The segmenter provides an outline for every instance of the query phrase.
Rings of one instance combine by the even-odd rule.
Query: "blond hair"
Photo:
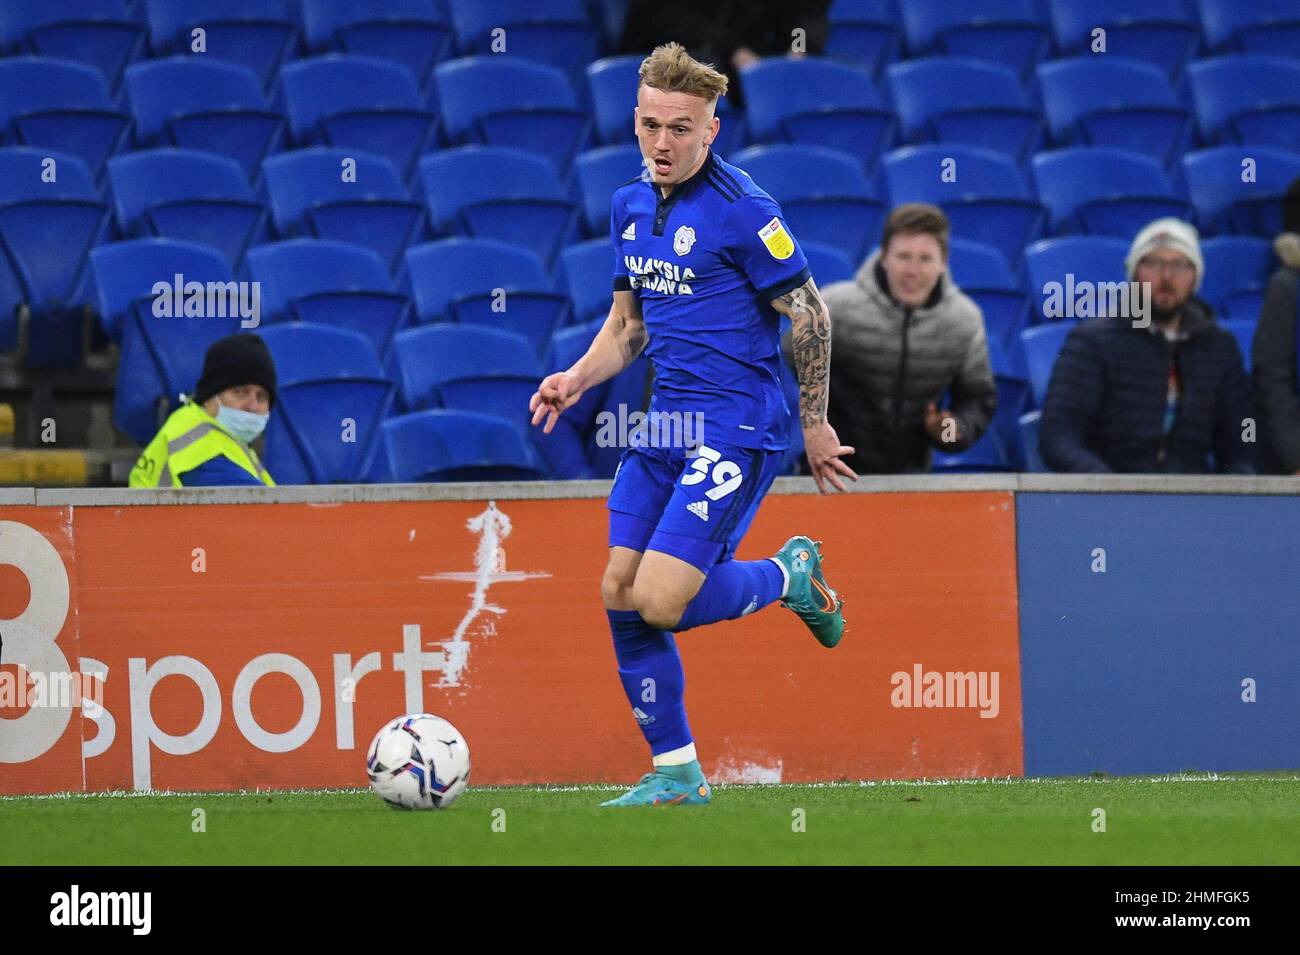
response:
[[[666,92],[678,92],[703,98],[712,103],[727,92],[728,78],[708,64],[702,63],[690,56],[680,43],[672,42],[655,48],[641,64],[639,70],[640,84]]]

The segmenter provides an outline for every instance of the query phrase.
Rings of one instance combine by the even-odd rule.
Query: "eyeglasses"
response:
[[[1138,271],[1154,274],[1165,274],[1185,276],[1195,270],[1195,265],[1185,259],[1170,261],[1163,261],[1144,259],[1138,262]]]

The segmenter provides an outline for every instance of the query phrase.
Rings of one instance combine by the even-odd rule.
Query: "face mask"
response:
[[[216,420],[222,427],[239,440],[246,444],[250,443],[258,437],[265,428],[269,419],[269,414],[258,414],[228,407],[219,402],[219,406]]]

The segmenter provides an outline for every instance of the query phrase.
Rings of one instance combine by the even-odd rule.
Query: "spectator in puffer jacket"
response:
[[[1297,377],[1297,326],[1300,316],[1300,183],[1298,178],[1289,187],[1283,201],[1283,233],[1275,239],[1274,246],[1282,265],[1272,275],[1262,306],[1252,348],[1252,367],[1261,427],[1261,465],[1271,472],[1300,475],[1300,384]]]
[[[1135,238],[1125,264],[1130,281],[1150,283],[1146,316],[1107,316],[1087,320],[1071,330],[1053,369],[1040,423],[1040,452],[1049,469],[1068,472],[1185,473],[1254,473],[1254,427],[1249,384],[1235,337],[1216,323],[1208,305],[1196,296],[1205,268],[1195,227],[1176,218],[1163,218],[1146,225]]]
[[[844,444],[857,449],[845,461],[858,473],[913,473],[929,471],[933,449],[956,453],[976,442],[988,428],[997,402],[981,311],[946,275],[950,226],[944,211],[930,204],[910,203],[895,207],[885,223],[880,248],[865,261],[854,280],[830,284],[822,292],[832,318],[833,334],[828,414]],[[938,407],[945,391],[952,397],[949,408]]]

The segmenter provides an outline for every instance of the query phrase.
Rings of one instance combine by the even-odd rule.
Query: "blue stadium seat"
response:
[[[126,70],[125,84],[135,123],[136,146],[170,145],[213,152],[237,160],[251,182],[264,156],[279,146],[285,124],[281,115],[271,109],[254,72],[232,62],[187,56],[135,63]]]
[[[1131,239],[1089,235],[1072,235],[1040,240],[1027,247],[1024,254],[1026,290],[1035,304],[1030,316],[1032,322],[1054,321],[1067,316],[1057,315],[1045,316],[1043,306],[1049,294],[1049,285],[1059,284],[1063,303],[1073,299],[1069,289],[1084,282],[1096,284],[1126,281],[1125,263]]]
[[[1070,321],[1061,321],[1034,326],[1027,329],[1021,335],[1023,351],[1035,404],[1039,407],[1043,405],[1054,364],[1069,333],[1076,323]]]
[[[1003,253],[996,247],[969,240],[955,238],[950,240],[948,272],[952,279],[981,309],[988,339],[1003,350],[1016,351],[1019,347],[1019,333],[1028,323],[1030,301],[1016,284]]]
[[[559,273],[571,299],[575,323],[585,324],[594,320],[604,320],[610,310],[612,299],[612,280],[615,263],[615,253],[611,240],[607,237],[586,241],[568,246],[561,251],[559,261]]]
[[[430,144],[436,144],[437,124],[435,116],[424,108],[411,71],[395,63],[366,56],[331,54],[287,63],[281,70],[276,102],[283,102],[294,141],[301,146],[321,144],[367,150],[390,158],[404,179],[409,177],[417,159]]]
[[[383,442],[381,424],[388,415],[394,399],[394,385],[384,376],[370,340],[360,332],[305,323],[269,327],[259,332],[270,351],[277,370],[277,400],[267,427],[264,462],[277,484],[361,483],[371,477],[380,463]]]
[[[835,148],[856,156],[866,169],[872,168],[881,153],[892,145],[897,124],[885,98],[867,71],[824,60],[768,58],[744,71],[739,79],[745,94],[747,127],[755,140],[761,143],[785,142]]]
[[[1251,336],[1259,318],[1266,290],[1262,285],[1251,288],[1244,288],[1231,291],[1224,296],[1224,306],[1222,316],[1222,323],[1239,330],[1249,325]],[[1247,355],[1249,352],[1249,341],[1238,334],[1239,341],[1244,341]]]
[[[49,3],[13,0],[0,5],[0,52],[19,47],[40,56],[75,60],[95,69],[115,88],[125,66],[139,55],[144,45],[145,31],[132,15],[125,0],[61,0]]]
[[[558,68],[578,72],[601,54],[601,29],[593,21],[581,0],[494,0],[491,4],[477,0],[448,0],[460,48],[464,53],[500,54],[539,61]]]
[[[114,425],[141,446],[150,442],[168,413],[178,406],[178,394],[191,393],[199,377],[207,347],[221,337],[241,332],[239,316],[217,316],[153,315],[154,283],[165,282],[170,297],[175,275],[181,274],[185,283],[232,282],[231,265],[214,250],[198,244],[150,237],[95,248],[90,255],[102,324],[120,345],[113,413]]]
[[[305,235],[354,243],[376,251],[391,273],[398,269],[404,249],[423,235],[425,219],[423,206],[408,199],[407,192],[395,168],[385,157],[361,150],[317,147],[276,154],[262,164],[262,179],[277,232],[282,238]]]
[[[1050,34],[1032,0],[966,0],[960,4],[947,0],[904,0],[898,6],[911,55],[916,56],[936,51],[947,55],[977,57],[1008,65],[1023,76],[1051,50]]]
[[[639,147],[634,145],[602,147],[580,154],[574,162],[573,176],[576,189],[582,203],[583,219],[587,234],[592,237],[609,235],[612,195],[620,187],[646,173]]]
[[[436,68],[435,77],[444,130],[451,143],[473,142],[513,147],[546,155],[560,169],[566,169],[576,152],[588,144],[591,134],[588,112],[581,110],[567,76],[558,69],[524,60],[491,56],[474,56],[442,63]]]
[[[589,0],[588,4],[602,29],[603,45],[608,48],[616,48],[623,37],[629,4],[628,0]]]
[[[182,149],[158,149],[118,155],[109,160],[108,171],[118,229],[125,236],[151,235],[207,244],[219,250],[233,266],[238,266],[248,245],[262,237],[267,213],[261,203],[256,201],[239,165],[234,160],[214,154]]]
[[[1167,77],[1178,78],[1186,63],[1198,52],[1201,37],[1199,25],[1186,0],[1089,0],[1087,4],[1063,0],[1048,0],[1057,47],[1063,55],[1093,55],[1094,30],[1105,30],[1105,59],[1130,57],[1156,65]]]
[[[394,333],[410,323],[412,307],[408,297],[395,291],[385,265],[373,250],[344,242],[330,240],[294,239],[253,247],[247,254],[245,268],[250,279],[260,283],[261,314],[270,324],[290,321],[349,330],[362,334],[380,359],[387,357]]]
[[[495,239],[516,244],[535,253],[546,267],[552,262],[556,253],[575,233],[579,215],[560,184],[555,167],[547,159],[525,151],[493,146],[461,146],[423,157],[419,163],[420,179],[436,232]]]
[[[827,14],[828,34],[824,54],[830,58],[858,65],[874,76],[878,76],[885,63],[892,61],[897,55],[900,44],[900,34],[893,0],[832,0]]]
[[[1220,236],[1201,240],[1201,252],[1206,267],[1199,294],[1218,314],[1224,314],[1224,297],[1233,292],[1262,289],[1266,286],[1276,263],[1272,242],[1264,238],[1240,236]]]
[[[250,69],[258,78],[263,87],[268,86],[284,60],[293,53],[297,43],[298,31],[296,24],[285,17],[279,0],[221,0],[220,4],[205,0],[143,0],[149,27],[150,43],[154,56],[193,53],[233,62]],[[197,28],[204,31],[202,51],[194,50],[194,32]]]
[[[952,233],[997,247],[1013,266],[1019,262],[1023,247],[1042,233],[1046,218],[1045,210],[1033,197],[1017,166],[1005,155],[977,147],[948,144],[906,147],[887,154],[882,165],[892,205],[907,202],[930,202],[941,206],[951,219]]]
[[[419,322],[445,321],[484,326],[522,335],[541,355],[554,330],[566,323],[570,309],[569,298],[552,290],[550,280],[537,257],[525,249],[498,241],[456,238],[422,244],[407,251],[402,279],[410,286]]]
[[[449,15],[441,0],[375,0],[362,4],[349,0],[302,0],[302,17],[307,47],[314,52],[332,50],[389,60],[406,66],[421,87],[427,82],[435,64],[450,55],[454,38]]]
[[[465,411],[427,410],[394,417],[384,422],[383,428],[390,474],[396,482],[534,480],[544,476],[538,461],[520,431],[509,422],[491,415]]]
[[[861,263],[853,260],[840,248],[813,240],[799,242],[808,264],[810,271],[819,288],[824,288],[833,283],[851,280]]]
[[[979,146],[1003,153],[1018,161],[1040,145],[1044,129],[1039,112],[1013,71],[1006,66],[967,57],[934,57],[891,64],[885,72],[900,122],[902,139],[907,142],[930,141]]]
[[[644,55],[625,55],[600,59],[587,65],[584,72],[593,111],[597,137],[605,144],[625,144],[635,142],[633,113],[639,81],[639,67]]]
[[[1075,147],[1035,154],[1031,164],[1038,195],[1051,214],[1051,228],[1057,233],[1077,231],[1132,239],[1143,226],[1158,218],[1169,216],[1189,220],[1193,217],[1190,205],[1178,196],[1169,176],[1157,161],[1148,156],[1128,150],[1105,147]]]
[[[1264,145],[1300,151],[1300,60],[1261,55],[1220,57],[1196,62],[1187,69],[1202,136],[1207,143],[1223,141]]]
[[[1258,321],[1258,313],[1257,308],[1253,316],[1239,317],[1229,317],[1220,321],[1220,325],[1230,332],[1236,340],[1247,375],[1252,372],[1252,353],[1253,341]]]
[[[1052,137],[1058,145],[1084,144],[1127,148],[1150,155],[1165,166],[1189,147],[1194,126],[1189,112],[1180,105],[1166,74],[1152,63],[1109,55],[1102,57],[1088,55],[1040,64],[1036,72]]]
[[[1035,410],[1022,415],[1020,419],[1020,427],[1022,439],[1022,445],[1025,449],[1026,461],[1025,471],[1032,473],[1044,473],[1048,470],[1042,460],[1039,448],[1039,437],[1041,418],[1041,411]]]
[[[1300,14],[1293,0],[1251,0],[1247,4],[1236,0],[1198,0],[1207,46],[1211,51],[1261,53],[1300,57]]]
[[[558,419],[549,435],[542,433],[540,425],[529,432],[534,449],[545,464],[548,474],[555,479],[589,479],[597,476],[586,456],[586,444],[594,434],[596,418],[611,384],[606,382],[586,390],[580,399]],[[605,322],[603,318],[562,329],[555,333],[542,366],[544,374],[569,368],[584,354]]]
[[[395,338],[394,347],[401,396],[405,410],[420,410],[435,407],[490,413],[513,422],[522,429],[530,424],[529,401],[543,375],[532,343],[516,333],[486,327],[442,324],[425,326],[404,331]]]
[[[85,314],[80,307],[84,302],[85,264],[89,249],[103,237],[108,221],[108,208],[99,200],[88,170],[76,157],[44,149],[13,147],[0,149],[0,294],[0,313],[12,321],[16,305],[25,304],[31,313],[24,363],[31,367],[76,366],[81,360]],[[14,324],[0,334],[0,338],[13,340]]]
[[[1290,182],[1300,175],[1300,154],[1263,146],[1238,146],[1217,147],[1186,154],[1182,158],[1184,176],[1199,218],[1202,233],[1227,232],[1271,238],[1282,231],[1280,200]],[[1254,181],[1243,183],[1242,178],[1247,169],[1253,173]]]
[[[963,292],[980,307],[985,327],[987,339],[1001,348],[1008,354],[1010,363],[1014,366],[1019,364],[1020,333],[1029,325],[1029,316],[1033,307],[1031,299],[1018,289],[960,285]]]
[[[98,179],[108,157],[123,143],[130,127],[130,120],[111,104],[108,88],[103,76],[91,67],[74,62],[43,57],[15,57],[0,60],[0,136],[16,144],[36,146],[72,154],[81,159]]]
[[[965,287],[1003,289],[1016,289],[1015,283],[1005,255],[997,246],[958,237],[949,240],[948,273],[959,286]]]
[[[585,69],[588,91],[594,113],[598,138],[604,144],[623,144],[635,142],[633,109],[637,106],[638,72],[644,55],[629,55],[605,58],[588,64]],[[731,106],[726,96],[719,98],[714,112],[720,120],[720,131],[711,148],[725,158],[730,157],[748,137],[743,113]]]
[[[932,458],[932,470],[936,473],[972,473],[1005,472],[1018,470],[1014,463],[1008,450],[1004,445],[1000,433],[991,426],[976,443],[964,451],[952,454],[935,451]]]
[[[194,243],[164,238],[143,238],[103,245],[91,251],[90,262],[101,325],[111,340],[121,342],[127,314],[136,300],[152,297],[155,283],[162,282],[171,288],[178,273],[187,281],[230,281],[232,277],[231,265],[214,248]]]
[[[777,145],[751,147],[735,155],[733,162],[746,172],[779,203],[796,241],[813,240],[838,247],[853,261],[862,261],[870,245],[878,239],[886,212],[884,204],[873,197],[870,184],[860,163],[853,157],[840,151],[814,146]]]
[[[132,302],[124,320],[114,397],[113,424],[142,447],[150,442],[169,414],[179,406],[180,394],[191,394],[202,370],[204,356],[209,346],[219,339],[242,331],[238,317],[153,317],[148,298]]]
[[[617,442],[602,441],[601,414],[611,415],[610,422],[619,420],[620,410],[624,417],[636,411],[643,411],[648,408],[652,371],[648,357],[643,353],[621,373],[609,381],[597,411],[595,420],[596,426],[590,430],[586,440],[586,457],[597,477],[613,478],[625,447]]]

